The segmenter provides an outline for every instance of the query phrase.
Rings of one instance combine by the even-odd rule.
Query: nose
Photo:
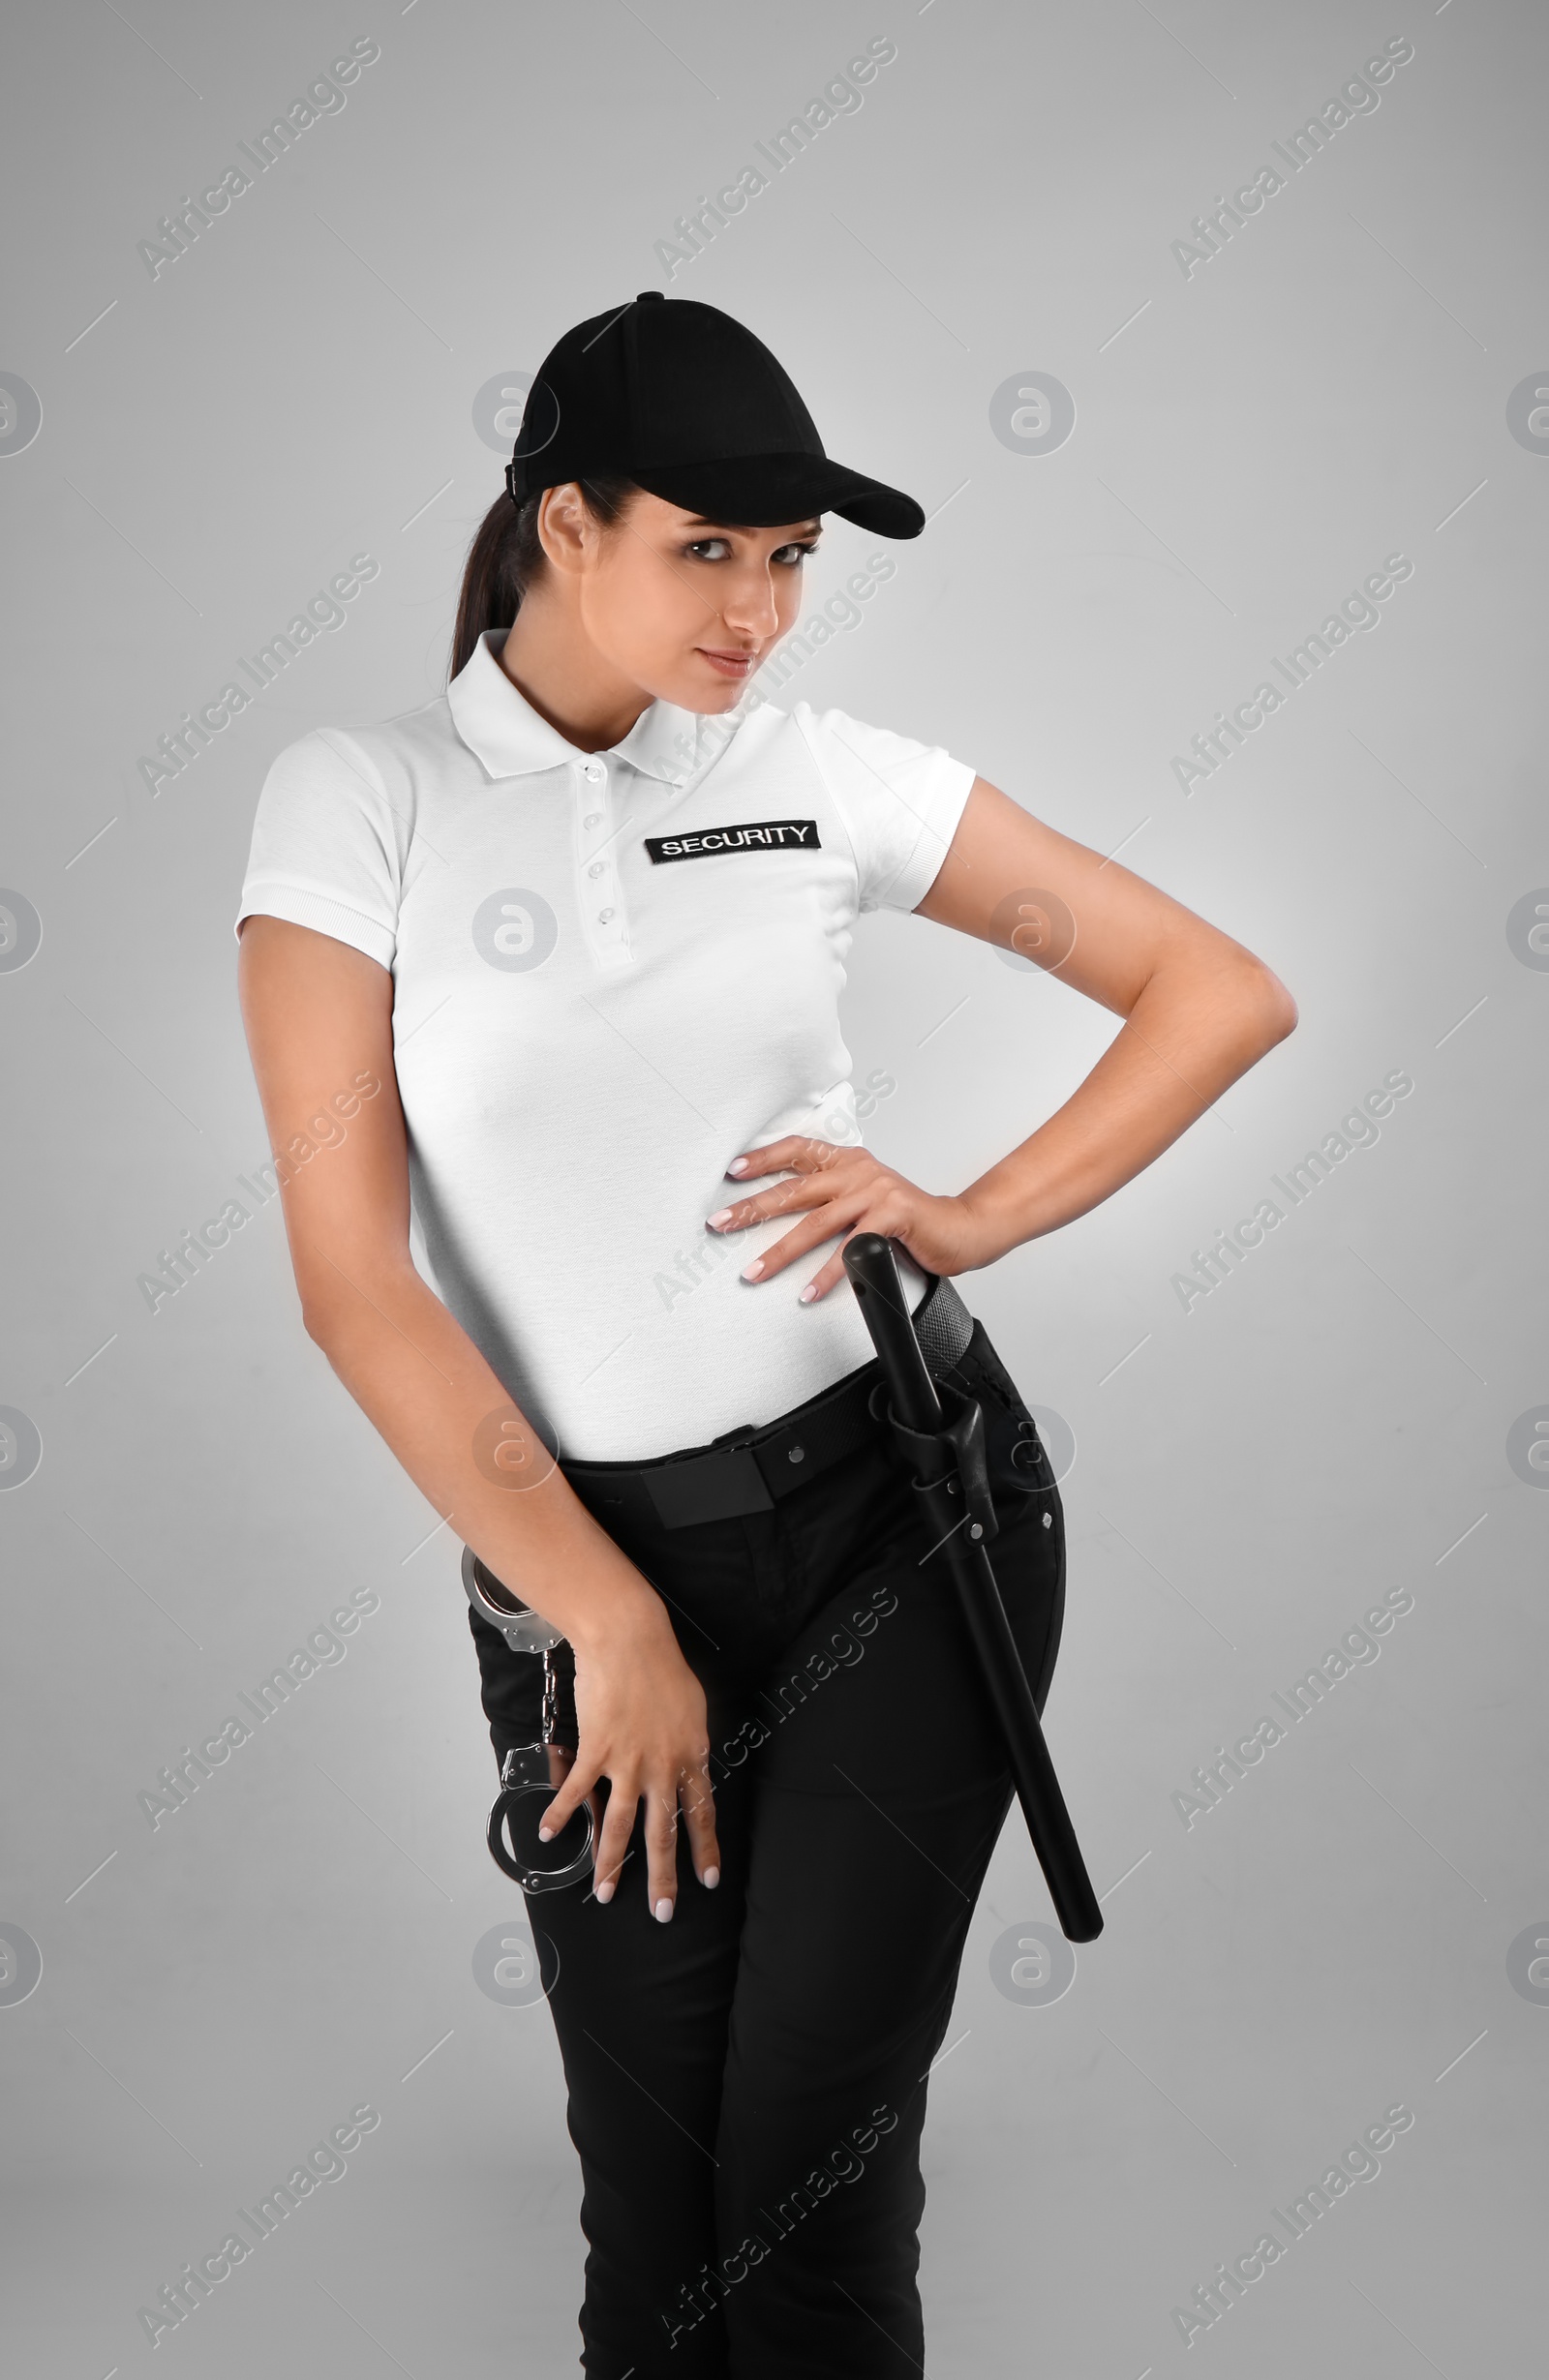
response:
[[[776,594],[770,565],[752,563],[737,573],[723,601],[720,616],[728,630],[753,642],[762,642],[774,634],[778,626]]]

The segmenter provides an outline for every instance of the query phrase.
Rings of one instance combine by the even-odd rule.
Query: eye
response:
[[[725,559],[731,553],[730,540],[720,537],[709,537],[686,544],[683,551],[688,557],[714,562]],[[799,567],[803,561],[819,551],[818,541],[814,539],[808,542],[793,541],[774,552],[770,557],[772,562],[786,567]]]

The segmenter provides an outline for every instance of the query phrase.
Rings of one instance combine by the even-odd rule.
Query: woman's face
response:
[[[601,659],[650,696],[699,713],[718,713],[734,707],[760,662],[794,624],[801,602],[803,561],[815,549],[821,522],[818,516],[774,527],[743,528],[719,525],[639,490],[616,523],[584,539],[574,578],[581,624]]]

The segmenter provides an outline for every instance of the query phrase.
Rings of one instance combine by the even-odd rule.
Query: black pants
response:
[[[883,1434],[764,1512],[671,1529],[596,1515],[664,1596],[683,1655],[707,1688],[722,1883],[701,1887],[680,1827],[677,1913],[664,1925],[649,1912],[640,1820],[611,1905],[597,1905],[588,1881],[530,1897],[529,1920],[559,1953],[551,2006],[567,2081],[569,2131],[582,2159],[586,2275],[582,2365],[599,2380],[914,2380],[925,2367],[917,2235],[926,2193],[918,2160],[929,2067],[946,2035],[967,1927],[1013,1791],[991,1706],[972,1662],[949,1572],[929,1544],[893,1441]],[[979,1322],[952,1378],[983,1402],[999,1529],[990,1554],[1036,1702],[1042,1709],[1057,1652],[1064,1595],[1064,1528],[1057,1489],[1041,1448],[1031,1473],[1010,1460],[1031,1418]],[[539,1667],[471,1612],[496,1755],[537,1734]],[[589,1506],[587,1464],[564,1470]]]

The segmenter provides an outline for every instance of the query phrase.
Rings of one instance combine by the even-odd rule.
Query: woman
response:
[[[600,1820],[592,1879],[546,1893],[532,1913],[560,1956],[551,1999],[584,2179],[584,2366],[592,2375],[915,2375],[925,2356],[916,2276],[926,2077],[947,2026],[964,1936],[1012,1790],[985,1690],[966,1656],[952,1589],[868,1397],[878,1372],[839,1251],[857,1229],[891,1236],[931,1366],[984,1404],[997,1515],[996,1570],[1040,1708],[1056,1656],[1065,1577],[1059,1497],[1024,1402],[950,1281],[1085,1212],[1136,1175],[1294,1024],[1291,1000],[1260,960],[1162,893],[1046,826],[948,754],[844,716],[744,701],[757,666],[791,629],[825,510],[891,538],[924,527],[913,500],[828,459],[795,387],[761,343],[714,308],[649,293],[562,339],[532,390],[506,486],[471,550],[448,694],[375,731],[308,735],[276,760],[261,796],[238,926],[243,1010],[284,1193],[305,1327],[409,1473],[491,1574],[563,1634],[577,1754],[546,1815],[557,1832],[588,1798]],[[835,1006],[857,912],[896,907],[1041,960],[1125,1023],[1065,1106],[975,1183],[932,1192],[863,1149]],[[536,1735],[536,1666],[471,1612],[496,1756]]]

